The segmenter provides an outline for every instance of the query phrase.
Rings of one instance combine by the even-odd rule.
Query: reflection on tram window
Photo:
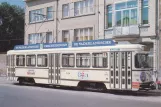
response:
[[[75,58],[74,54],[62,54],[62,67],[74,67],[75,65],[75,60],[74,62]]]
[[[36,66],[36,55],[27,55],[26,58],[26,62],[27,60],[26,65],[29,66]]]
[[[95,68],[107,68],[108,64],[107,60],[108,61],[107,53],[104,53],[107,55],[105,55],[102,53],[93,53],[92,56],[92,67]]]
[[[17,55],[16,58],[16,65],[19,66],[25,66],[25,55]]]
[[[45,55],[41,54],[43,55],[37,55],[37,66],[40,67],[47,67],[47,55],[43,54]]]
[[[80,53],[76,55],[76,66],[79,67],[90,67],[90,54],[88,53]]]

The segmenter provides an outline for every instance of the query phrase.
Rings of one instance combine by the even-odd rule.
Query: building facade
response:
[[[55,18],[56,20],[56,15],[54,11],[56,10],[56,4],[57,2],[53,0],[26,0],[26,4],[25,21],[25,44],[29,44],[44,43],[42,42],[49,43],[54,42],[53,40],[54,36],[52,35],[56,35],[55,33],[56,23]]]
[[[25,44],[47,43],[60,42],[65,42],[80,41],[100,39],[111,39],[115,40],[115,42],[119,44],[123,43],[142,44],[147,46],[147,50],[153,54],[153,62],[154,71],[159,70],[161,60],[159,60],[159,29],[158,31],[159,25],[159,0],[25,0],[26,4],[25,25],[26,30],[25,31]]]
[[[105,24],[104,29],[105,27],[104,32],[105,38],[111,38],[117,42],[118,43],[127,43],[138,44],[142,44],[147,46],[147,51],[150,51],[153,57],[153,69],[154,71],[158,71],[159,69],[159,35],[158,30],[159,26],[158,22],[159,16],[159,0],[105,0],[104,2],[105,6],[104,13],[105,13],[104,22],[101,22]]]
[[[43,43],[62,42],[69,42],[76,41],[91,40],[98,39],[99,28],[98,23],[98,4],[99,0],[85,0],[81,1],[75,0],[76,1],[68,0],[26,0],[26,16],[25,25],[26,29],[25,34],[25,44]]]

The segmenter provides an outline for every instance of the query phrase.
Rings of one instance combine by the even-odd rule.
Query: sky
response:
[[[7,2],[11,4],[17,5],[23,7],[25,6],[23,5],[25,5],[23,0],[0,0],[0,4],[2,2]]]

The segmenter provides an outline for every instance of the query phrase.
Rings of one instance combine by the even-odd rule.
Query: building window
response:
[[[137,16],[138,12],[138,1],[136,0],[133,0],[129,1],[120,3],[116,3],[115,6],[115,13],[116,15],[115,20],[116,26],[126,26],[133,25],[137,25],[138,21],[138,14]]]
[[[64,4],[63,7],[63,18],[68,17],[69,17],[69,4]]]
[[[69,42],[70,40],[70,34],[68,30],[66,30],[62,32],[62,42]]]
[[[116,26],[121,26],[121,19],[122,21],[121,15],[121,11],[117,11],[116,14]]]
[[[74,15],[77,16],[82,15],[89,14],[94,12],[94,0],[82,0],[84,1],[79,1],[74,3]]]
[[[42,33],[39,33],[35,34],[30,34],[28,38],[28,44],[33,44],[42,43],[43,42]]]
[[[131,12],[131,23],[132,25],[137,24],[137,9],[132,9]]]
[[[130,23],[129,22],[130,18],[129,15],[129,10],[124,10],[123,13],[123,24],[121,25],[125,26],[129,26]]]
[[[43,9],[36,9],[38,10],[33,10],[29,12],[29,19],[30,23],[40,22],[43,21],[44,18],[43,13]]]
[[[148,18],[149,14],[148,9],[148,0],[142,0],[142,24],[148,24],[149,22]]]
[[[52,43],[53,41],[53,37],[52,32],[47,32],[46,35],[46,43]]]
[[[47,18],[48,20],[52,20],[53,19],[53,15],[54,11],[53,13],[53,7],[51,6],[52,7],[47,7]]]
[[[74,32],[75,36],[74,34],[74,41],[80,41],[93,40],[94,39],[93,28],[83,28],[79,29],[75,29]]]
[[[110,5],[108,6],[107,7],[107,28],[111,28],[112,26],[112,6]]]

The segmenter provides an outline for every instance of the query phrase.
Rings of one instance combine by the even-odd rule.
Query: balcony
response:
[[[105,30],[105,35],[107,39],[109,37],[112,38],[117,41],[117,40],[120,41],[125,40],[123,41],[127,40],[125,41],[130,41],[136,39],[140,37],[140,33],[139,26],[137,25],[130,25],[132,26],[128,26],[122,27],[123,26],[120,27],[116,26],[112,28],[114,29],[109,29]]]

